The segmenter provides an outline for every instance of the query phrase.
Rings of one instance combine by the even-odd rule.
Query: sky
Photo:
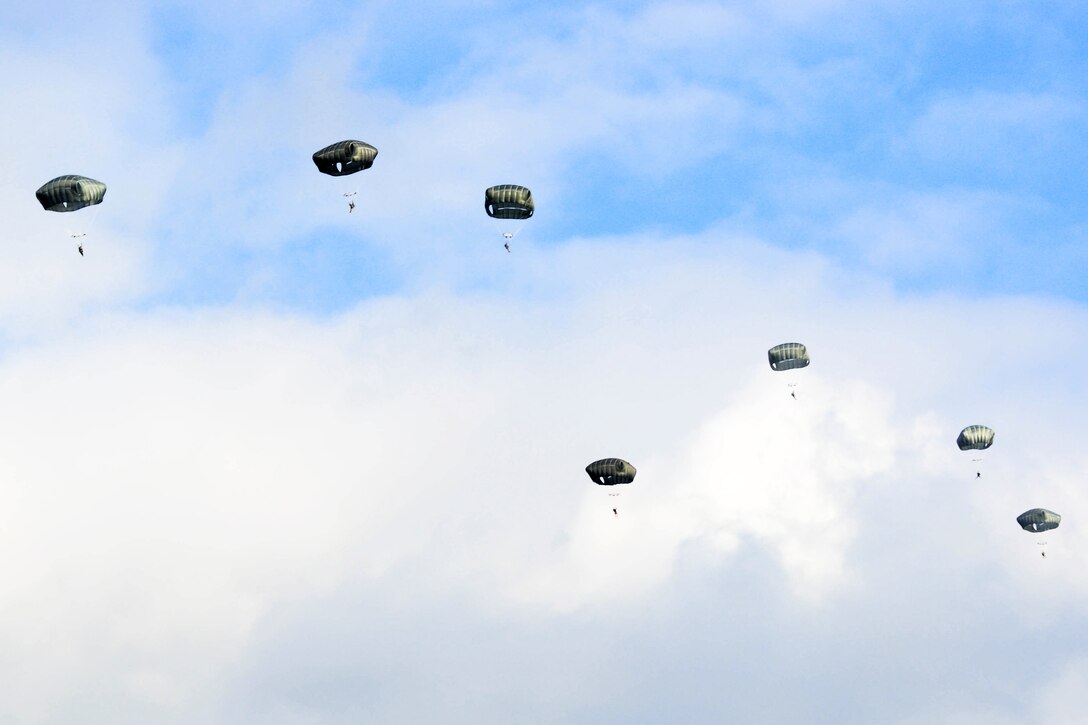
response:
[[[0,4],[0,131],[0,402],[0,723],[717,723],[1082,723],[1088,702],[1088,449],[1080,342],[1088,336],[1088,214],[1083,170],[1088,159],[1088,12],[1078,3],[783,0],[755,3],[249,2]],[[67,215],[42,211],[32,192],[51,178],[74,172],[108,184],[104,204]],[[537,210],[504,251],[502,229],[481,209],[484,188],[510,182],[532,188]],[[319,175],[310,154],[349,137],[378,147],[374,168],[345,178]],[[637,480],[612,498],[583,472],[589,461],[616,455],[637,466]],[[807,344],[813,365],[787,374],[770,371],[765,350],[788,340]],[[1037,506],[1063,514],[1062,527],[1042,537],[1021,532],[1014,517]],[[994,427],[996,442],[976,463],[954,440],[971,423]]]

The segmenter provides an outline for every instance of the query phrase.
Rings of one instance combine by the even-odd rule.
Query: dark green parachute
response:
[[[1018,516],[1016,520],[1023,530],[1034,533],[1048,531],[1058,527],[1061,520],[1061,516],[1054,512],[1040,508],[1035,508],[1027,511]]]
[[[533,216],[535,208],[531,192],[527,187],[506,184],[489,187],[485,192],[484,208],[487,213],[491,218],[525,220]]]
[[[981,425],[969,425],[962,430],[959,434],[956,441],[960,450],[984,450],[992,446],[994,439],[995,433],[991,428]]]
[[[89,206],[100,204],[103,200],[107,188],[105,183],[87,177],[76,175],[64,175],[47,182],[36,191],[36,197],[45,210],[60,212],[70,212]]]
[[[585,469],[590,478],[599,485],[609,486],[619,484],[627,484],[633,482],[637,471],[629,462],[616,458],[606,458],[590,463]]]
[[[358,140],[344,140],[330,145],[316,152],[311,156],[319,172],[333,176],[341,176],[353,174],[359,171],[371,168],[378,152],[374,146]]]
[[[783,371],[806,367],[810,364],[810,358],[804,344],[792,342],[777,345],[771,348],[768,352],[769,363],[771,368],[776,371]]]

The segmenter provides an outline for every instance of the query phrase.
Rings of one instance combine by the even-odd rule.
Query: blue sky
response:
[[[1084,288],[1070,271],[1082,261],[1084,203],[1076,182],[1085,161],[1083,11],[1074,6],[1007,3],[1002,8],[788,3],[757,10],[740,5],[554,5],[539,11],[451,3],[405,8],[400,4],[293,6],[276,10],[238,3],[213,8],[163,3],[143,13],[76,11],[58,34],[44,35],[41,17],[15,14],[7,34],[22,50],[68,42],[100,54],[114,47],[113,27],[130,28],[135,58],[117,57],[116,66],[138,61],[161,87],[156,110],[130,109],[125,119],[133,153],[172,151],[180,168],[162,178],[156,233],[168,251],[186,248],[177,279],[163,281],[155,302],[223,302],[282,259],[295,273],[257,294],[260,303],[298,305],[295,283],[331,290],[328,300],[307,299],[316,310],[344,309],[368,290],[346,285],[330,267],[366,268],[375,294],[413,284],[417,269],[433,257],[445,268],[449,248],[478,243],[465,226],[480,189],[452,198],[449,164],[471,164],[469,178],[527,183],[538,177],[534,244],[551,248],[583,235],[696,233],[718,225],[759,236],[782,248],[812,250],[857,269],[875,269],[905,290],[953,289],[978,293],[1043,293],[1083,300]],[[289,195],[322,189],[302,151],[354,134],[383,149],[377,167],[357,184],[412,186],[424,201],[391,211],[402,227],[355,225],[356,248],[321,254],[329,263],[312,264],[313,249],[331,230]],[[222,196],[223,213],[207,217],[198,187],[216,164],[237,167],[208,191]],[[488,131],[507,120],[526,129],[509,154],[500,152],[506,137]],[[882,226],[877,242],[856,230]],[[278,207],[272,232],[265,204]],[[921,250],[923,264],[900,264]],[[961,254],[928,254],[953,245]],[[416,152],[407,159],[401,148],[416,143]],[[486,115],[478,126],[462,120]],[[443,128],[443,112],[456,120]]]
[[[1075,347],[1088,331],[1085,237],[1086,12],[1078,3],[923,3],[783,0],[767,3],[468,4],[247,3],[4,7],[0,38],[6,160],[0,169],[5,264],[0,269],[0,596],[0,676],[11,685],[0,722],[799,722],[1078,722],[1088,703],[1088,560],[1084,393]],[[110,186],[102,206],[64,216],[41,211],[32,191],[60,173],[84,173]],[[480,198],[496,182],[529,185],[538,208],[506,253]],[[374,168],[339,180],[316,173],[310,154],[345,137],[378,147]],[[593,459],[617,454],[636,464],[639,478],[615,500],[588,482],[582,468]],[[1014,516],[1039,505],[1064,514],[1044,562]],[[814,365],[782,376],[766,369],[766,348],[791,339],[808,344]],[[979,422],[998,431],[981,469],[953,445],[959,429]],[[358,209],[347,215],[343,192],[357,191]],[[72,231],[89,231],[81,258]]]

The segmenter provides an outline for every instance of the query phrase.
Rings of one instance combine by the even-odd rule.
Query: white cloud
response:
[[[864,206],[847,212],[837,225],[833,233],[853,246],[858,257],[874,268],[898,273],[934,274],[934,268],[961,268],[979,264],[978,255],[995,253],[997,249],[1011,245],[1013,241],[1002,218],[1011,207],[1022,206],[1014,200],[986,194],[953,191],[913,194],[885,202],[879,206]]]
[[[936,100],[912,124],[901,144],[930,161],[953,162],[1008,173],[1034,173],[1035,169],[1025,168],[1026,158],[1037,158],[1056,153],[1069,146],[1077,125],[1085,115],[1085,105],[1081,99],[1056,93],[1015,91],[1003,92],[977,90]]]
[[[1057,576],[1055,593],[1039,595],[1017,584],[1038,574],[1034,548],[1011,522],[1024,492],[1016,426],[1002,425],[983,485],[973,482],[952,442],[964,413],[954,396],[917,388],[909,367],[952,388],[964,385],[961,366],[945,357],[950,340],[984,354],[986,337],[933,314],[930,301],[873,297],[859,310],[855,295],[866,283],[831,269],[813,276],[811,257],[782,254],[716,233],[700,238],[573,246],[540,255],[531,284],[565,291],[558,299],[456,298],[441,293],[371,302],[328,322],[238,310],[110,316],[8,356],[0,370],[0,390],[8,411],[0,431],[3,489],[4,676],[18,694],[3,706],[13,719],[60,719],[91,690],[102,720],[123,710],[135,721],[170,711],[185,719],[245,695],[217,684],[276,634],[268,628],[276,611],[304,612],[362,586],[378,599],[409,597],[424,615],[451,593],[482,608],[473,626],[523,616],[553,630],[570,616],[640,622],[682,577],[734,577],[753,557],[770,562],[738,597],[773,597],[799,616],[835,619],[837,608],[873,607],[905,584],[912,549],[936,562],[936,575],[998,573],[993,596],[1013,609],[1015,627],[1051,632],[1084,592]],[[991,415],[1024,399],[1063,390],[1069,378],[1024,379],[1029,355],[994,361],[1002,371],[985,390]],[[1085,502],[1074,486],[1088,463],[1069,451],[1035,494],[1074,521]],[[797,375],[799,401],[765,365],[765,348],[788,337],[808,342],[815,363]],[[605,497],[581,471],[587,461],[620,454],[639,466],[639,477],[618,500]],[[1043,314],[1083,330],[1084,312],[1022,301],[1023,314],[1005,319],[1003,339],[1038,345],[1031,320]],[[1041,433],[1076,436],[1079,424],[1020,410]],[[1084,562],[1057,552],[1048,565],[1072,575]],[[968,594],[954,591],[947,602],[929,604],[942,617]],[[1001,301],[967,301],[982,314],[1001,314]],[[1073,525],[1062,543],[1073,553],[1081,536]],[[426,674],[430,665],[405,653],[403,663]],[[625,285],[599,285],[602,267]],[[257,661],[245,677],[260,679],[267,666]],[[894,510],[884,500],[908,502],[909,510]],[[932,527],[941,541],[918,540]],[[345,622],[350,640],[363,633]]]
[[[817,372],[791,379],[800,381],[800,398],[791,398],[781,376],[742,380],[729,405],[692,430],[690,442],[650,469],[643,468],[630,496],[635,502],[630,510],[623,499],[618,502],[623,511],[622,521],[614,522],[600,514],[608,508],[596,497],[587,497],[571,530],[568,551],[535,576],[525,598],[554,601],[562,609],[594,601],[608,601],[665,584],[680,547],[693,541],[727,558],[735,553],[744,539],[771,550],[801,596],[814,600],[845,583],[847,553],[855,531],[862,525],[852,505],[857,486],[888,472],[894,460],[897,436],[884,395],[864,384],[843,379],[833,384]]]

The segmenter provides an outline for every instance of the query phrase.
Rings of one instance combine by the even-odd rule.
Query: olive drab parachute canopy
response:
[[[374,146],[358,140],[345,140],[330,145],[314,153],[312,158],[317,168],[321,173],[336,177],[351,175],[363,170],[371,168],[378,153]],[[356,204],[355,199],[357,191],[353,189],[341,193],[348,201],[348,210],[349,214],[355,210]]]
[[[75,216],[76,222],[80,226],[75,229],[69,228],[68,236],[78,241],[77,246],[80,256],[84,256],[84,244],[82,240],[93,226],[99,210],[98,205],[102,203],[107,187],[103,182],[79,175],[65,175],[53,179],[40,187],[34,194],[44,210],[58,212],[71,212],[91,206],[97,207],[89,214]]]
[[[627,461],[617,458],[607,458],[591,462],[585,469],[590,478],[599,485],[607,486],[632,483],[637,472],[634,466]]]
[[[359,171],[371,168],[378,153],[374,146],[358,140],[345,140],[330,145],[314,153],[312,158],[318,170],[322,173],[333,176],[341,176],[353,174]]]
[[[1036,508],[1024,512],[1018,516],[1016,520],[1023,530],[1032,533],[1043,533],[1058,528],[1062,517],[1057,513],[1041,508]],[[1045,558],[1047,541],[1043,538],[1035,542],[1040,548],[1041,556]]]
[[[1023,530],[1032,533],[1044,532],[1055,529],[1059,526],[1062,517],[1057,513],[1041,508],[1036,508],[1027,511],[1018,516],[1016,520]]]
[[[100,204],[103,200],[107,188],[105,183],[87,177],[76,175],[65,175],[56,178],[42,185],[36,192],[36,197],[45,210],[59,212],[70,212],[89,206]]]
[[[768,350],[768,356],[770,367],[776,371],[784,371],[807,367],[810,363],[810,357],[804,344],[794,342],[777,345]]]
[[[768,358],[771,369],[778,372],[790,371],[807,367],[810,363],[810,358],[805,345],[795,342],[790,342],[777,345],[768,350]],[[796,391],[791,389],[798,387],[796,382],[790,382],[786,384],[790,390],[790,397],[797,401]],[[790,376],[785,377],[788,381]]]
[[[487,214],[492,218],[503,222],[502,235],[505,239],[504,246],[510,253],[510,242],[521,227],[515,228],[509,223],[524,221],[532,217],[535,211],[535,207],[531,192],[528,188],[517,185],[505,184],[493,186],[485,190],[484,207]]]
[[[533,198],[529,188],[517,185],[506,184],[489,187],[485,192],[484,208],[487,214],[492,218],[503,219],[526,220],[533,216],[535,209]]]
[[[995,433],[991,428],[981,425],[969,425],[960,432],[956,440],[958,447],[962,452],[971,450],[982,451],[991,447],[994,440]],[[975,475],[976,479],[981,478],[981,463],[983,459],[980,453],[978,458],[973,458],[972,462],[977,464]]]
[[[995,433],[991,428],[981,425],[969,425],[962,430],[959,434],[956,441],[959,449],[963,451],[970,450],[985,450],[992,446],[994,439]]]

